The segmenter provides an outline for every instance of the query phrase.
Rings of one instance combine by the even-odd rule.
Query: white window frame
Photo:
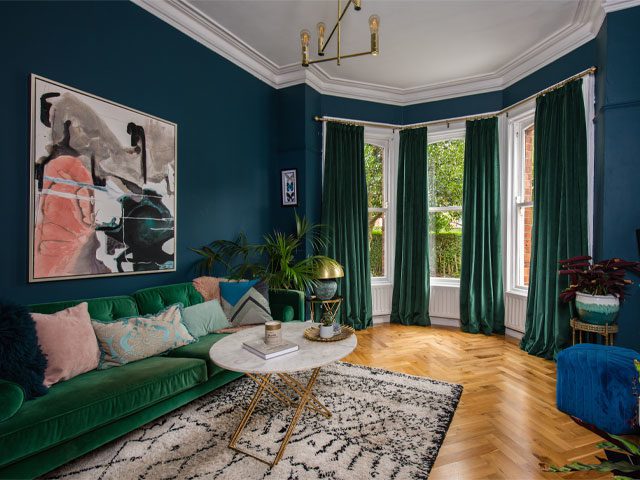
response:
[[[428,144],[449,140],[454,140],[465,139],[466,133],[465,122],[450,122],[452,123],[434,126],[428,129]],[[438,277],[430,276],[430,286],[460,286],[460,278]],[[429,213],[452,211],[462,211],[462,205],[458,206],[438,207],[429,207]]]
[[[523,196],[524,182],[523,173],[525,154],[524,131],[534,124],[535,114],[535,102],[531,101],[514,111],[510,112],[507,122],[508,156],[508,189],[507,198],[509,203],[507,207],[507,233],[507,292],[523,295],[527,295],[528,287],[520,283],[523,273],[521,269],[521,256],[525,253],[520,249],[524,244],[524,233],[519,224],[519,211],[522,207],[533,206],[533,202],[525,202]]]
[[[371,277],[371,285],[391,285],[393,281],[393,268],[394,264],[396,223],[395,222],[396,213],[395,202],[397,175],[396,148],[397,140],[397,132],[389,129],[366,126],[364,130],[364,143],[374,145],[383,149],[383,191],[384,199],[383,208],[368,208],[368,212],[380,211],[385,213],[384,264],[385,275],[381,277]]]
[[[527,297],[528,288],[517,284],[520,277],[518,251],[520,240],[517,234],[518,230],[518,207],[526,204],[517,197],[521,191],[516,182],[522,182],[522,172],[524,149],[522,133],[528,126],[534,123],[535,113],[535,98],[509,111],[507,115],[501,115],[501,145],[502,151],[501,158],[502,170],[505,174],[506,180],[502,190],[507,192],[503,197],[505,216],[503,220],[503,241],[506,246],[504,267],[506,283],[506,292]],[[594,161],[595,136],[594,131],[595,102],[594,79],[593,75],[589,75],[583,78],[583,94],[587,124],[587,142],[588,168],[587,172],[588,192],[587,214],[588,222],[588,246],[589,254],[593,255]]]

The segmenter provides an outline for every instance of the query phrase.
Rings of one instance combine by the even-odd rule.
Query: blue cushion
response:
[[[634,394],[634,387],[637,383],[638,375],[634,365],[634,359],[640,359],[640,354],[630,349],[591,344],[580,344],[561,351],[557,358],[557,405],[558,409],[612,434],[626,434],[638,431],[634,423],[638,406],[638,401]]]
[[[238,301],[255,285],[260,281],[258,280],[250,280],[252,281],[228,282],[220,282],[220,294],[223,299],[232,306],[235,306]]]

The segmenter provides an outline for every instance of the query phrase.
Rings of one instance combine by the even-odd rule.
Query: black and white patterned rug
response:
[[[423,479],[428,477],[455,411],[463,386],[339,362],[322,370],[314,392],[333,414],[331,419],[309,411],[304,413],[279,464],[272,468],[252,458],[228,449],[228,442],[256,388],[255,383],[245,376],[51,473],[47,478],[92,479],[242,479]],[[266,394],[261,400],[241,438],[239,447],[270,458],[275,455],[293,412],[271,396]]]

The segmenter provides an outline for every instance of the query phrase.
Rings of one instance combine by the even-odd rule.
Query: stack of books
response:
[[[242,343],[244,348],[254,354],[266,360],[297,351],[299,347],[297,344],[287,341],[282,341],[282,343],[275,345],[266,345],[262,339],[256,340]]]

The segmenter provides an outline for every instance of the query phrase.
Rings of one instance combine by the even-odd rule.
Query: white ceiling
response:
[[[343,54],[369,50],[368,17],[375,12],[381,19],[380,33],[381,51],[377,58],[370,56],[344,60],[341,66],[328,62],[318,65],[328,76],[352,81],[371,83],[402,89],[413,88],[493,73],[534,45],[572,24],[579,8],[580,0],[535,0],[523,1],[491,0],[408,1],[402,0],[363,0],[361,12],[350,9],[344,18],[342,41]],[[315,27],[320,20],[332,26],[337,16],[337,0],[187,0],[191,4],[280,67],[300,63],[300,31],[305,27],[312,32],[312,58],[317,58]],[[328,53],[335,53],[335,38],[332,47]]]
[[[132,0],[138,4],[278,89],[305,82],[323,93],[403,105],[475,93],[498,90],[505,87],[594,38],[607,11],[639,4],[640,0],[362,0],[362,10],[358,12],[351,8],[343,20],[343,52],[350,53],[369,50],[368,16],[376,12],[380,17],[380,56],[368,56],[344,60],[340,67],[329,61],[306,69],[300,66],[300,30],[306,28],[312,32],[312,59],[317,58],[315,25],[322,20],[331,28],[337,14],[337,0]],[[327,52],[334,53],[335,44]]]

